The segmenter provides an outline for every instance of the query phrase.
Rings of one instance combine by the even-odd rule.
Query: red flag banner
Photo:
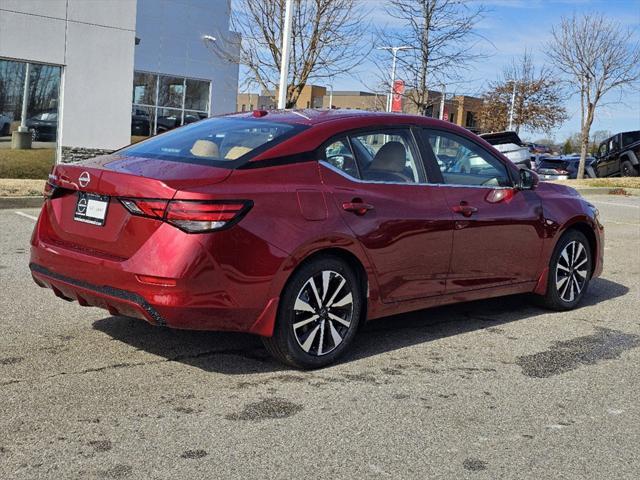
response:
[[[402,96],[405,90],[405,84],[403,80],[395,80],[393,86],[392,104],[391,111],[394,112],[402,112]]]

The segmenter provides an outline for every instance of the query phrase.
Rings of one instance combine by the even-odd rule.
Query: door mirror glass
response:
[[[537,174],[531,170],[523,168],[519,170],[519,174],[520,178],[519,187],[522,190],[532,190],[536,188],[539,182],[539,178]]]

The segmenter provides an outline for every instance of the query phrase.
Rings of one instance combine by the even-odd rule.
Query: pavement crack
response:
[[[71,375],[81,375],[118,369],[127,368],[132,368],[141,366],[173,362],[182,362],[220,355],[236,355],[262,362],[267,361],[267,357],[257,354],[259,349],[251,350],[235,349],[217,350],[213,350],[189,354],[175,355],[170,357],[154,359],[138,362],[124,362],[112,364],[100,367],[92,367],[77,371],[59,372],[51,375],[22,379],[16,379],[0,382],[0,386],[5,386],[22,383],[46,380]]]

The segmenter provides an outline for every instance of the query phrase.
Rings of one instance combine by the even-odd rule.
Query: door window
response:
[[[360,178],[355,159],[348,141],[346,137],[342,137],[342,138],[335,140],[324,148],[324,160],[328,163],[352,177],[356,178]]]
[[[406,129],[398,130],[383,130],[353,135],[350,138],[357,162],[361,178],[366,181],[392,183],[426,183],[426,178],[417,160],[417,150],[413,142],[410,131]]]
[[[425,133],[444,180],[445,184],[477,186],[513,186],[510,178],[506,167],[502,162],[479,146],[461,136],[447,132],[426,130]]]

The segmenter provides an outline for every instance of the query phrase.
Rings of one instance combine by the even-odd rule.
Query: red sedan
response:
[[[590,280],[602,271],[603,231],[596,209],[569,187],[539,182],[535,173],[517,168],[481,138],[449,123],[415,116],[331,110],[244,113],[214,118],[192,124],[102,157],[76,164],[60,164],[52,171],[45,192],[46,199],[33,235],[30,267],[37,285],[50,288],[59,297],[172,328],[240,331],[261,335],[268,350],[280,360],[298,368],[317,368],[331,363],[349,348],[360,324],[367,320],[438,305],[526,292],[536,294],[547,307],[560,310],[575,308],[585,293]]]

